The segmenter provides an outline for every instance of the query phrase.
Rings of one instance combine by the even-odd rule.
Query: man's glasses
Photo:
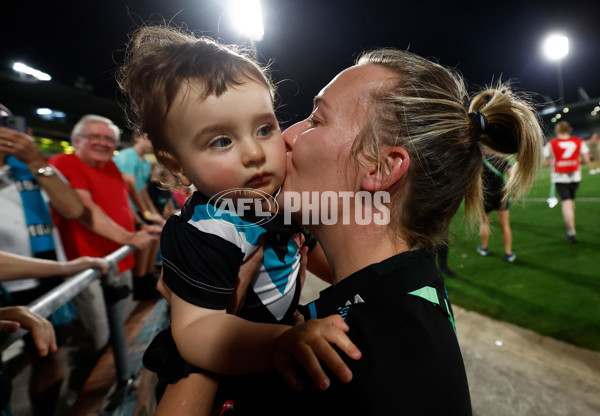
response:
[[[103,141],[107,144],[112,145],[116,145],[116,141],[115,137],[111,136],[95,134],[79,134],[79,136],[83,137],[92,142],[98,143]]]

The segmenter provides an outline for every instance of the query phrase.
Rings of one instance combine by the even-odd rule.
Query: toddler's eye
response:
[[[223,136],[217,138],[210,143],[210,147],[215,148],[224,148],[229,146],[232,142],[230,138]]]
[[[269,136],[273,129],[274,128],[270,125],[266,125],[261,127],[260,127],[257,133],[258,136],[266,137]]]

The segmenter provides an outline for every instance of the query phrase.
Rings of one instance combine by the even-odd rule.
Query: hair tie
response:
[[[486,132],[488,124],[488,119],[483,113],[478,111],[467,113],[474,127],[475,133],[475,139],[479,139],[480,135]]]

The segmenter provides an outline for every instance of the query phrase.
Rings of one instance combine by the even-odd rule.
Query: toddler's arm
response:
[[[227,314],[225,310],[213,310],[196,306],[185,301],[172,292],[171,297],[172,319],[172,334],[181,356],[190,364],[213,372],[224,374],[241,374],[261,372],[272,368],[272,359],[277,339],[284,332],[291,327],[277,324],[264,324],[248,321],[231,314]]]

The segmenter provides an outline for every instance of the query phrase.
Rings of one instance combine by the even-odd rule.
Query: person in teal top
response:
[[[132,208],[137,215],[135,216],[137,225],[149,224],[164,225],[165,220],[155,207],[147,191],[147,185],[151,176],[152,164],[145,156],[153,152],[152,143],[145,134],[133,133],[134,145],[121,151],[113,159],[129,188],[130,202]],[[145,249],[137,250],[135,254],[135,265],[133,274],[134,298],[139,299],[152,298],[158,294],[155,290],[156,282],[154,271],[159,249],[159,242],[157,241]]]

